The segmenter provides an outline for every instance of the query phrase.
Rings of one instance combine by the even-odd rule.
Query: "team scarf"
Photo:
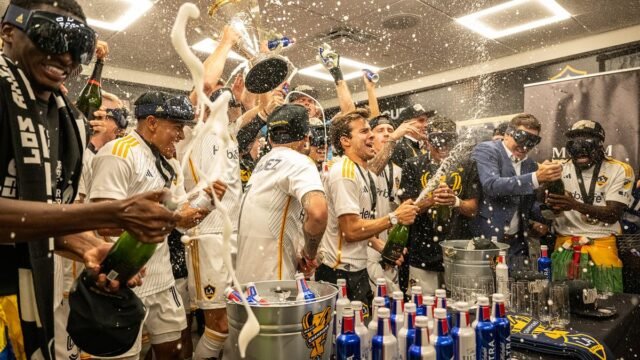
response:
[[[29,81],[21,70],[3,54],[0,54],[0,121],[7,122],[11,135],[17,185],[14,199],[52,203],[71,203],[76,196],[82,165],[82,155],[87,136],[84,117],[77,117],[77,111],[72,110],[67,99],[60,93],[53,93],[59,114],[59,129],[49,129],[48,119],[40,117],[35,95]],[[54,238],[44,238],[38,240],[15,244],[16,250],[29,260],[19,266],[19,284],[18,303],[25,306],[20,308],[21,324],[27,358],[34,359],[54,359],[53,331],[54,325],[53,315],[54,303],[53,252]],[[61,151],[51,154],[52,143],[57,143]],[[0,173],[0,177],[3,178],[8,174]],[[11,156],[4,152],[1,156]],[[1,173],[8,169],[0,169]]]

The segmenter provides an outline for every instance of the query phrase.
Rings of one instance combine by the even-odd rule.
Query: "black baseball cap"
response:
[[[294,104],[286,104],[276,108],[267,119],[269,138],[275,143],[283,144],[302,140],[305,136],[309,135],[309,118],[308,111],[302,105]]]
[[[436,116],[432,117],[427,125],[426,130],[427,133],[434,133],[438,132],[443,133],[456,133],[456,126],[455,122],[448,118],[444,116],[438,115],[434,115]]]
[[[605,140],[605,131],[601,124],[598,122],[590,120],[580,120],[575,122],[571,127],[565,134],[566,137],[574,137],[583,135],[596,137],[603,141]]]
[[[297,85],[293,90],[293,91],[289,97],[289,102],[292,102],[302,97],[307,96],[314,99],[318,99],[318,92],[312,87],[308,85]]]
[[[387,113],[383,113],[369,120],[369,124],[372,130],[379,125],[383,125],[386,124],[391,125],[395,130],[396,126],[395,125]]]
[[[94,356],[107,357],[117,356],[125,353],[132,348],[137,338],[146,314],[146,309],[141,300],[126,285],[121,287],[116,293],[106,293],[96,287],[94,280],[85,269],[75,282],[74,287],[70,293],[69,300],[70,311],[67,324],[67,332],[75,344],[84,351]]]
[[[398,125],[404,122],[424,115],[428,118],[436,114],[436,110],[431,110],[427,111],[421,104],[414,104],[414,105],[406,108],[401,111],[396,121]]]
[[[137,119],[145,118],[148,116],[154,116],[159,118],[191,124],[195,123],[195,113],[191,102],[187,96],[183,95],[173,95],[165,92],[157,91],[143,93],[135,102],[135,115]]]

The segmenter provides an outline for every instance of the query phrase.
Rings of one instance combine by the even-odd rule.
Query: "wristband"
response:
[[[455,202],[453,206],[455,208],[457,208],[461,206],[461,202],[462,202],[460,198],[456,196],[456,198]]]

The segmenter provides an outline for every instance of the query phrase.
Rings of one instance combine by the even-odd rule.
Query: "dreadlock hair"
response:
[[[340,156],[344,155],[344,149],[340,141],[343,136],[351,139],[351,122],[358,120],[363,120],[367,121],[370,115],[369,111],[363,108],[359,108],[342,115],[338,116],[332,120],[329,135],[330,142],[335,152]]]
[[[68,12],[72,14],[79,19],[86,22],[86,17],[80,5],[74,0],[11,0],[10,4],[18,6],[27,9],[31,10],[37,5],[44,4],[52,6],[64,11]]]

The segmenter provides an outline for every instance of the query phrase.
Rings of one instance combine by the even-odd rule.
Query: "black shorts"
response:
[[[347,285],[347,295],[350,301],[356,300],[361,301],[365,307],[363,310],[367,316],[373,297],[373,293],[370,286],[368,273],[366,269],[354,272],[344,271],[346,270],[333,269],[323,264],[322,264],[316,269],[315,276],[316,281],[325,281],[333,284],[337,284],[337,279],[341,278],[346,279]]]

